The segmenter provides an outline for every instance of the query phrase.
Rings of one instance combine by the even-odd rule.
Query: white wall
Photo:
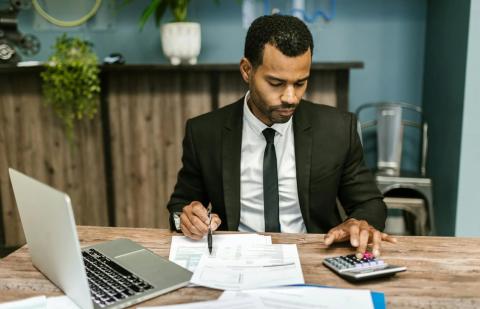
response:
[[[471,0],[467,57],[463,119],[460,162],[456,225],[455,236],[480,236],[480,129],[480,17],[480,0]]]

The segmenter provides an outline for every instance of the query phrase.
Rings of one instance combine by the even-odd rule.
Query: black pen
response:
[[[212,251],[212,238],[211,221],[211,205],[209,205],[207,210],[208,210],[209,225],[208,226],[208,233],[207,237],[208,245],[209,254],[211,255]]]

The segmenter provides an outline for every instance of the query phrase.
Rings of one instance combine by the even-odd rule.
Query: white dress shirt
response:
[[[268,127],[255,116],[248,106],[247,101],[249,97],[248,91],[244,101],[244,109],[241,154],[241,170],[240,193],[241,207],[239,231],[248,232],[265,232],[263,185],[263,160],[266,141],[262,131]],[[274,141],[277,160],[279,199],[279,215],[281,232],[294,233],[305,233],[306,229],[300,209],[297,188],[294,137],[292,122],[292,118],[287,122],[270,126],[276,131]]]

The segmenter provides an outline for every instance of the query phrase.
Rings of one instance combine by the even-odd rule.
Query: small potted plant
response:
[[[98,60],[96,55],[92,50],[92,44],[79,38],[71,38],[64,35],[58,37],[54,46],[54,52],[49,58],[45,67],[45,71],[41,73],[43,93],[47,105],[51,105],[52,109],[65,125],[66,133],[69,142],[73,143],[75,121],[86,117],[93,118],[97,112],[99,104],[100,84],[99,75]]]
[[[158,27],[166,11],[170,10],[174,19],[172,22],[161,25],[160,29],[160,33],[163,51],[165,55],[173,65],[179,65],[182,61],[193,65],[197,63],[197,58],[200,53],[201,43],[201,28],[199,23],[193,22],[187,22],[187,13],[190,0],[152,0],[143,12],[140,18],[140,27],[141,29],[153,14],[156,24]],[[133,0],[126,0],[127,3]]]

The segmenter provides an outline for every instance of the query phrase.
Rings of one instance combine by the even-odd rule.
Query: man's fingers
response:
[[[218,228],[221,224],[221,220],[217,214],[212,214],[211,230],[214,231],[218,229]]]
[[[335,242],[339,242],[347,240],[349,236],[348,232],[342,228],[337,227],[330,230],[327,234],[324,239],[324,243],[328,246]]]
[[[385,233],[381,233],[381,237],[382,241],[386,241],[392,243],[397,243],[397,239],[396,238]]]
[[[359,245],[359,233],[360,233],[358,224],[352,224],[349,229],[350,237],[350,241],[352,246],[354,247],[358,247]]]
[[[190,234],[196,234],[195,228],[190,221],[188,217],[184,212],[180,217],[180,221],[181,225],[182,225],[188,230]]]
[[[338,233],[338,231],[333,229],[328,232],[329,233],[325,236],[324,241],[325,245],[329,246],[330,245],[335,241],[337,237]]]
[[[191,238],[192,233],[190,232],[186,226],[182,223],[180,224],[180,228],[183,234],[186,236]]]
[[[382,233],[376,230],[373,233],[373,243],[372,252],[375,257],[376,257],[380,256],[380,252],[382,237]]]
[[[196,235],[190,232],[188,228],[185,224],[181,224],[181,230],[185,236],[189,237],[190,238],[195,240],[199,240],[200,239],[199,236]]]
[[[192,233],[185,224],[182,223],[181,226],[181,230],[185,236],[195,240],[199,240],[203,237],[201,237]]]
[[[393,243],[397,243],[397,239],[385,233],[376,230],[373,226],[369,225],[367,221],[350,218],[339,225],[331,229],[325,236],[324,243],[328,246],[334,242],[350,240],[351,245],[356,248],[356,257],[361,259],[366,251],[368,246],[371,245],[373,255],[379,257],[383,241]]]
[[[366,251],[368,243],[369,237],[369,230],[364,228],[362,228],[360,232],[359,240],[359,244],[357,248],[357,255],[356,253],[357,258],[361,259],[363,257],[363,253]]]
[[[189,219],[192,224],[201,234],[201,235],[205,235],[208,231],[208,225],[203,222],[200,218],[196,216],[193,216],[189,218]]]
[[[189,230],[191,234],[198,236],[203,237],[204,233],[201,232],[191,221],[189,217],[184,213],[181,214],[180,220],[181,224],[182,224]]]
[[[195,203],[197,204],[192,205],[192,211],[193,215],[197,216],[202,221],[205,223],[208,223],[209,221],[207,209],[200,203]]]

